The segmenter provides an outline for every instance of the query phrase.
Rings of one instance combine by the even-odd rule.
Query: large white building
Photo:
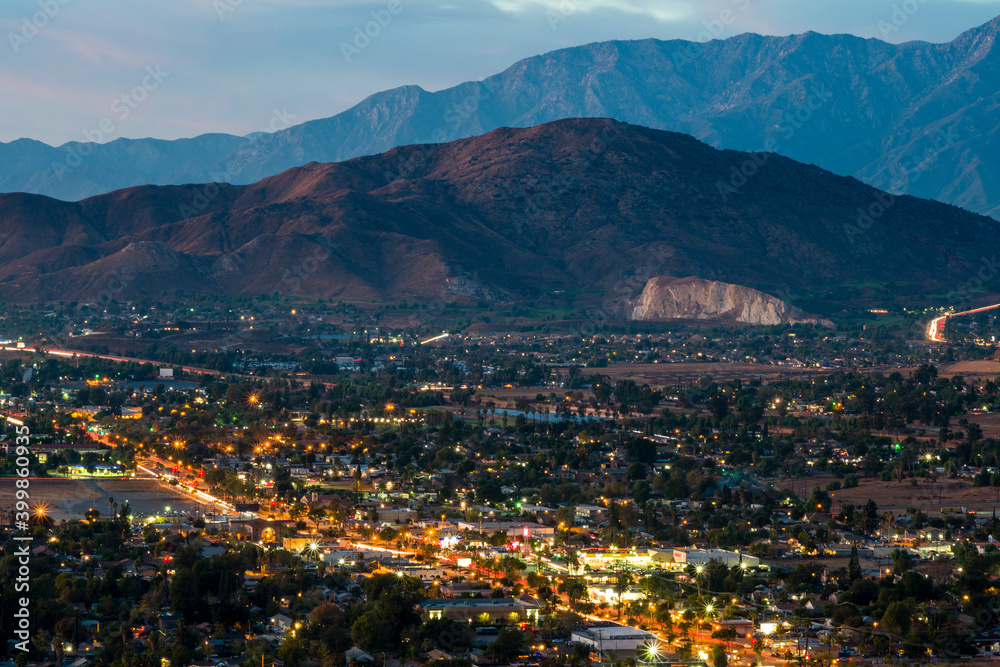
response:
[[[655,634],[641,629],[627,626],[606,626],[602,627],[585,627],[574,630],[571,635],[571,642],[579,642],[589,645],[603,657],[611,655],[636,654],[645,645],[657,643],[658,639]]]
[[[619,597],[613,582],[601,583],[588,584],[587,588],[588,592],[588,598],[593,602],[613,605],[618,603]],[[636,587],[630,587],[621,594],[621,601],[628,602],[645,599],[646,597],[642,590]]]
[[[623,567],[638,570],[666,569],[680,571],[686,569],[688,565],[699,566],[706,566],[710,561],[715,560],[729,567],[737,567],[743,562],[747,568],[761,567],[759,558],[736,552],[717,549],[662,549],[648,548],[625,550],[608,549],[596,550],[580,550],[578,555],[582,564],[594,570],[610,570]]]
[[[674,565],[676,569],[682,570],[691,565],[695,567],[708,565],[710,561],[717,561],[729,567],[736,567],[745,562],[747,568],[756,568],[760,566],[759,558],[736,552],[719,549],[674,549],[673,555]]]

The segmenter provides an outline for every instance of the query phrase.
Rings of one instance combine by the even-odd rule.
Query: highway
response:
[[[998,308],[1000,308],[1000,304],[996,304],[962,312],[943,315],[933,319],[928,325],[927,334],[928,339],[933,342],[943,343],[947,341],[944,337],[944,325],[947,318],[969,315],[987,311]]]
[[[134,358],[103,354],[91,353],[73,350],[69,350],[37,348],[22,348],[4,347],[4,351],[13,351],[36,352],[63,357],[84,357],[95,358],[123,363],[132,362],[144,364],[153,364],[168,367],[175,365],[160,361]],[[209,369],[178,366],[183,372],[221,376],[231,374]]]
[[[226,501],[212,495],[201,489],[199,481],[189,481],[180,479],[179,476],[174,476],[178,482],[177,486],[167,484],[171,488],[189,493],[197,500],[214,506],[223,510],[228,513],[236,513],[235,507]],[[173,464],[154,457],[148,457],[144,460],[136,463],[136,468],[162,483],[172,475]],[[147,463],[153,467],[147,467]]]
[[[236,377],[259,381],[268,378],[231,371],[221,371],[210,369],[176,365],[164,361],[120,356],[62,349],[35,347],[16,347],[7,345],[0,348],[2,351],[24,353],[38,353],[67,358],[79,357],[84,358],[93,358],[122,363],[129,363],[148,364],[168,368],[176,368],[186,373],[223,377]],[[295,377],[286,380],[307,387],[315,380],[309,378]],[[334,386],[336,383],[322,382],[323,386]],[[164,378],[169,380],[178,378]]]

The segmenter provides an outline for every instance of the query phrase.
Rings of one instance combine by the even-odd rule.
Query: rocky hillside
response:
[[[778,298],[757,290],[737,285],[691,277],[681,278],[659,276],[649,280],[629,314],[633,321],[665,321],[683,319],[708,320],[726,322],[736,322],[754,325],[772,325],[802,323],[832,325],[829,321],[810,315]]]
[[[806,292],[851,295],[857,284],[890,285],[891,295],[948,293],[968,283],[1000,248],[1000,222],[936,202],[886,195],[863,184],[779,156],[717,150],[688,136],[597,119],[576,119],[524,129],[504,129],[447,144],[410,146],[342,163],[305,165],[247,186],[190,185],[137,187],[72,203],[26,194],[0,195],[0,301],[19,301],[159,298],[177,289],[230,295],[275,293],[383,301],[540,300],[573,291],[574,306],[598,316],[618,316],[654,276],[690,276],[751,287],[790,301]],[[733,182],[733,170],[750,175]]]
[[[783,38],[746,34],[707,43],[651,40],[596,43],[529,58],[492,77],[432,93],[413,86],[378,93],[338,115],[247,138],[211,134],[182,141],[120,140],[100,145],[69,144],[57,148],[26,140],[0,145],[0,192],[28,191],[73,200],[137,184],[180,184],[220,180],[244,185],[311,161],[330,162],[382,152],[396,146],[447,141],[482,134],[502,126],[527,127],[566,117],[607,117],[638,125],[687,133],[718,147],[750,151],[769,150],[844,175],[854,176],[881,189],[944,201],[984,214],[1000,215],[1000,53],[1000,18],[943,44],[913,42],[897,45],[845,35],[802,34]],[[275,127],[292,122],[277,113]]]

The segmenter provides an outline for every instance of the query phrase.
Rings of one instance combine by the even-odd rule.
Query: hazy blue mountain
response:
[[[413,85],[378,93],[335,117],[307,122],[259,139],[209,135],[183,141],[121,140],[100,147],[77,168],[56,178],[50,166],[68,151],[25,140],[0,146],[0,190],[37,192],[61,198],[74,199],[130,185],[200,182],[223,176],[232,183],[249,183],[310,161],[333,162],[409,144],[447,141],[481,134],[503,126],[528,127],[552,120],[575,117],[608,117],[634,124],[688,133],[715,146],[750,151],[770,150],[890,190],[939,200],[1000,217],[1000,55],[996,46],[1000,17],[945,44],[914,42],[898,45],[846,35],[807,34],[772,38],[751,34],[705,43],[653,40],[595,43],[529,58],[484,81],[465,83],[433,94]]]

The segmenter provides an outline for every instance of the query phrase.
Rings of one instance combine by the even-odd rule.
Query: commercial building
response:
[[[637,655],[644,645],[656,644],[658,640],[655,634],[635,627],[614,625],[606,626],[596,626],[588,625],[574,630],[571,634],[571,641],[583,643],[592,647],[599,655],[603,659],[607,656],[627,657]]]
[[[756,568],[760,566],[759,558],[742,553],[717,549],[673,549],[674,569],[682,570],[690,566],[698,567],[707,565],[713,560],[721,563],[729,567],[736,567],[745,562],[747,568]]]
[[[554,539],[556,527],[531,522],[519,521],[457,521],[457,531],[467,531],[480,532],[490,535],[501,533],[512,539],[524,541],[530,539]]]
[[[438,599],[426,600],[421,605],[422,617],[426,620],[445,618],[461,621],[486,620],[483,615],[488,618],[488,622],[495,622],[503,620],[514,620],[536,622],[540,607],[536,602],[516,598],[472,598],[470,599]]]

